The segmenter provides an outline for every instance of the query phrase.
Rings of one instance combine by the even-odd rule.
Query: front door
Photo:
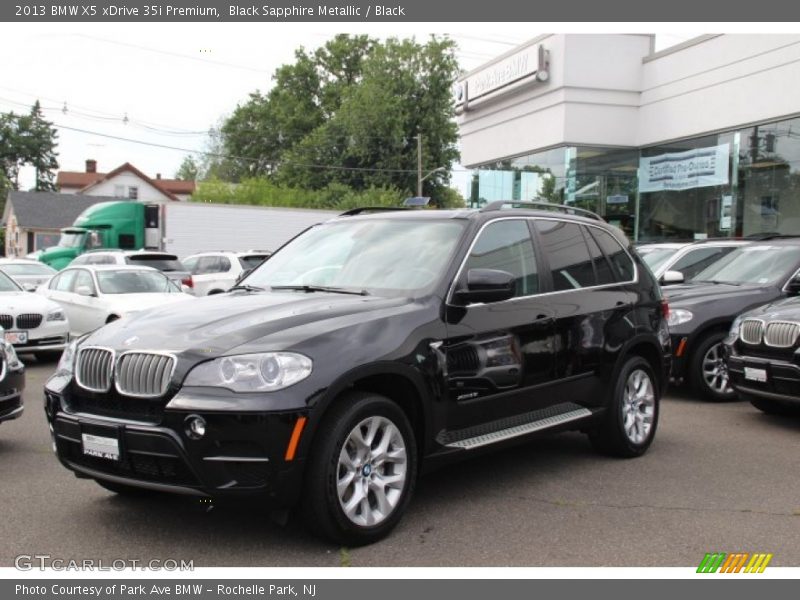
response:
[[[534,247],[528,219],[512,218],[490,222],[480,231],[457,277],[456,288],[464,285],[469,269],[494,269],[508,272],[515,276],[515,297],[505,301],[464,306],[448,305],[446,344],[448,398],[448,429],[457,429],[534,410],[556,402],[544,389],[554,379],[555,367],[553,356],[554,318],[548,303],[538,295],[543,291],[539,256]]]

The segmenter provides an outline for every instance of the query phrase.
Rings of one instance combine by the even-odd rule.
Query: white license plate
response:
[[[14,344],[24,344],[28,342],[28,331],[6,331],[4,334],[5,340],[7,343]]]
[[[91,456],[111,460],[119,460],[120,456],[119,443],[116,438],[103,437],[84,433],[82,437],[83,454]]]
[[[745,379],[762,383],[767,381],[767,373],[765,369],[754,368],[750,367],[744,367],[744,375]]]

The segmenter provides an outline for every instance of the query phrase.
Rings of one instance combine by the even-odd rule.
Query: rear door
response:
[[[541,262],[532,240],[528,218],[507,218],[489,222],[479,231],[454,283],[454,289],[464,285],[468,271],[475,268],[507,271],[515,276],[516,292],[513,298],[499,302],[448,307],[447,339],[445,345],[448,393],[448,429],[458,429],[534,410],[558,401],[543,390],[553,381],[555,370],[553,355],[554,319],[549,304],[540,294],[547,290],[543,285]]]
[[[549,296],[549,305],[554,312],[555,324],[556,371],[558,394],[567,397],[589,399],[592,404],[602,404],[609,374],[624,342],[635,334],[634,305],[637,295],[624,284],[625,275],[618,275],[614,264],[601,247],[598,237],[610,235],[601,228],[559,219],[535,219],[535,228],[551,277],[552,292]]]

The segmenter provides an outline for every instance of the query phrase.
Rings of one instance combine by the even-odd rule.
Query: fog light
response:
[[[197,415],[190,415],[185,420],[185,432],[187,437],[194,440],[198,440],[205,436],[206,430],[206,424],[205,419]]]

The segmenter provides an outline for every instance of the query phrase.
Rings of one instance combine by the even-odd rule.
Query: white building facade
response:
[[[624,228],[632,238],[643,241],[736,237],[767,233],[800,234],[800,35],[705,35],[660,52],[653,52],[654,35],[559,34],[539,36],[460,78],[455,91],[462,150],[462,163],[475,170],[469,200],[474,207],[493,200],[545,200],[591,209]]]

